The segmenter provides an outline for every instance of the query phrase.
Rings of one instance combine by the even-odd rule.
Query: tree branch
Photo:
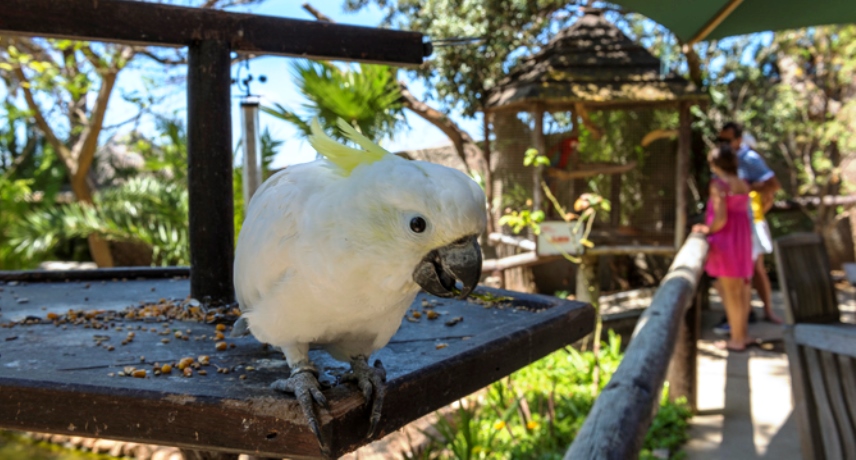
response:
[[[325,15],[316,9],[308,3],[303,3],[302,8],[308,12],[313,16],[319,21],[324,22],[332,23],[336,22],[329,17]]]
[[[73,150],[77,159],[77,170],[72,178],[73,182],[81,183],[85,180],[93,161],[98,144],[98,137],[101,131],[109,99],[116,81],[117,76],[117,72],[112,70],[102,73],[102,83],[94,104],[90,121],[82,133]]]
[[[40,108],[36,102],[30,89],[30,83],[20,66],[15,66],[13,71],[18,81],[28,107],[33,114],[37,125],[49,142],[65,165],[70,175],[76,174],[76,166],[71,151],[57,137],[55,133],[46,120]]]
[[[139,47],[135,49],[136,53],[143,56],[153,60],[161,64],[166,65],[186,65],[188,62],[186,56],[178,59],[171,59],[158,56],[152,52],[147,48]]]
[[[409,90],[404,82],[398,81],[402,99],[402,105],[421,117],[442,131],[453,143],[459,156],[469,172],[473,169],[481,170],[483,168],[475,168],[471,160],[467,161],[469,156],[467,150],[474,149],[473,152],[480,156],[479,150],[475,142],[468,133],[461,129],[443,113],[431,107],[415,98]]]

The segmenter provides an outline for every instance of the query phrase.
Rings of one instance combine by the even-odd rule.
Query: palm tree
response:
[[[364,64],[342,68],[328,62],[297,60],[291,65],[293,75],[301,93],[308,101],[304,106],[304,117],[276,103],[271,107],[261,107],[264,112],[291,123],[306,137],[310,134],[309,124],[312,118],[317,118],[326,131],[340,140],[347,141],[335,128],[337,118],[343,118],[363,134],[372,139],[378,139],[391,136],[405,121],[399,86],[396,77],[397,70],[388,66]]]

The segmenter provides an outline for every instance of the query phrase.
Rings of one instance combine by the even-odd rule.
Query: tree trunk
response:
[[[88,236],[88,244],[91,256],[99,268],[110,267],[114,266],[112,255],[110,249],[109,242],[105,240],[95,233]],[[74,176],[71,181],[72,190],[78,202],[92,205],[93,201],[92,192],[87,182],[85,177],[79,177]]]

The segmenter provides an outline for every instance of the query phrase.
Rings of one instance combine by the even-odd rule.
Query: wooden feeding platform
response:
[[[294,397],[269,389],[270,383],[289,374],[282,353],[249,337],[229,338],[232,306],[207,311],[189,298],[190,286],[187,269],[116,269],[72,272],[0,272],[0,424],[2,428],[170,445],[192,450],[251,454],[263,457],[319,457],[319,447]],[[549,297],[478,288],[479,299],[451,300],[420,294],[391,342],[372,357],[381,359],[388,372],[388,391],[380,424],[373,439],[366,439],[369,411],[359,390],[351,384],[335,385],[336,380],[348,367],[319,350],[309,353],[321,369],[331,409],[319,411],[323,434],[330,440],[333,455],[338,456],[385,435],[418,418],[471,393],[584,336],[593,330],[594,314],[590,305]],[[189,377],[176,365],[187,357],[194,358]],[[166,364],[174,366],[170,373],[154,374]],[[429,320],[429,310],[440,316]],[[176,314],[187,319],[166,319]]]

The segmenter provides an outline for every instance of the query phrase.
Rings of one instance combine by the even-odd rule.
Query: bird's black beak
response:
[[[429,293],[441,297],[455,297],[455,280],[460,280],[463,286],[459,298],[464,299],[471,293],[480,280],[482,267],[482,256],[480,247],[477,241],[477,235],[462,238],[446,246],[430,251],[419,263],[413,273],[413,280]]]

